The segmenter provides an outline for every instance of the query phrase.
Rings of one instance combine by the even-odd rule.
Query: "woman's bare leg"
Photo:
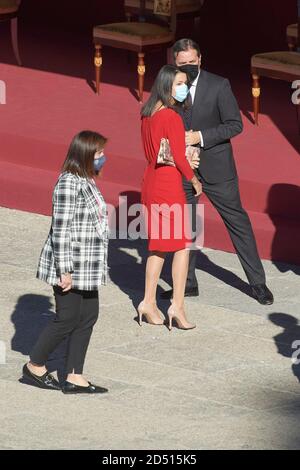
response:
[[[154,319],[161,320],[156,304],[156,294],[158,282],[160,277],[166,254],[165,252],[153,252],[153,251],[149,253],[146,265],[145,284],[145,293],[143,301],[144,306],[152,317]]]
[[[156,303],[156,295],[157,287],[165,259],[166,253],[162,252],[150,252],[147,261],[146,267],[145,286],[145,290],[144,303],[151,304]]]
[[[189,254],[189,250],[184,249],[174,253],[173,261],[172,266],[173,290],[173,303],[178,309],[183,309],[184,305],[184,298],[185,288],[187,277],[188,272]]]
[[[173,300],[172,305],[169,310],[173,315],[178,318],[179,324],[181,328],[190,329],[196,326],[190,323],[186,318],[184,307],[184,297],[186,281],[188,272],[188,267],[190,250],[184,249],[183,250],[177,251],[174,255],[172,266],[173,290]]]

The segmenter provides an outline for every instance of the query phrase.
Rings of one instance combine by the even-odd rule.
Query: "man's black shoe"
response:
[[[48,372],[41,376],[38,376],[32,373],[27,366],[27,364],[26,363],[23,367],[23,377],[30,380],[33,384],[40,388],[51,390],[61,390],[61,388],[58,381]]]
[[[184,296],[187,297],[194,297],[199,296],[199,293],[198,286],[194,287],[189,287],[185,289],[185,293]],[[173,289],[170,290],[166,291],[165,291],[160,294],[160,298],[166,300],[173,298]]]
[[[260,284],[256,285],[251,285],[253,297],[261,304],[264,305],[269,305],[273,304],[274,300],[273,294],[272,293],[265,284]]]

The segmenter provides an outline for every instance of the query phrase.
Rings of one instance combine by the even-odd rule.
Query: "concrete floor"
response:
[[[199,257],[198,279],[201,297],[186,300],[186,308],[190,319],[198,324],[193,331],[181,331],[175,328],[171,333],[164,327],[154,327],[144,323],[141,329],[135,321],[135,307],[143,296],[145,243],[133,241],[110,241],[110,284],[100,290],[100,319],[95,328],[87,357],[85,373],[93,382],[109,388],[109,393],[102,396],[65,396],[60,392],[42,390],[20,383],[21,370],[39,333],[54,314],[51,287],[35,279],[37,261],[51,222],[48,217],[0,208],[1,263],[1,320],[0,335],[3,363],[0,367],[0,403],[2,423],[0,430],[0,449],[252,449],[298,449],[300,445],[300,366],[293,365],[291,358],[293,340],[300,340],[300,310],[299,267],[264,262],[269,286],[275,294],[275,303],[268,307],[261,306],[250,297],[244,274],[236,255],[205,249]],[[60,372],[63,366],[64,344],[51,357],[48,369]],[[163,289],[168,287],[169,267],[167,263],[161,283]],[[160,308],[166,313],[169,302],[160,302]]]

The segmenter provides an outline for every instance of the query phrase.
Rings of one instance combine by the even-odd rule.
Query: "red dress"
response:
[[[181,117],[172,109],[166,108],[156,112],[153,116],[142,118],[142,137],[145,154],[148,164],[145,170],[142,186],[142,195],[141,199],[145,210],[146,225],[149,243],[148,247],[150,251],[174,252],[186,248],[189,240],[188,234],[189,226],[188,215],[185,208],[187,204],[182,182],[182,174],[190,181],[194,174],[185,156],[185,130]],[[161,138],[168,138],[171,151],[176,167],[156,164]]]

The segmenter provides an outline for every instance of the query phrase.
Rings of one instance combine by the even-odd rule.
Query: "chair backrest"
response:
[[[20,5],[21,1],[22,0],[0,0],[0,11],[3,13],[9,13],[17,11]]]
[[[297,0],[298,14],[298,40],[297,49],[299,53],[300,51],[300,0]]]
[[[146,17],[158,21],[169,24],[171,31],[176,32],[177,15],[184,14],[189,14],[198,15],[205,0],[124,0],[124,7],[126,15],[134,15],[139,17],[141,21],[144,21]]]
[[[175,4],[177,12],[178,13],[195,12],[199,12],[204,4],[204,0],[175,0]],[[164,0],[160,1],[152,0],[146,0],[142,3],[144,3],[144,8],[150,12],[154,10],[155,6],[162,5],[164,9],[166,5],[171,4],[170,0]],[[140,8],[141,0],[124,0],[124,4],[125,8],[137,9]]]
[[[125,13],[127,17],[134,16],[138,17],[138,20],[142,22],[144,21],[148,21],[161,23],[168,26],[171,30],[176,30],[176,24],[175,1],[173,0],[124,0],[124,5]]]

